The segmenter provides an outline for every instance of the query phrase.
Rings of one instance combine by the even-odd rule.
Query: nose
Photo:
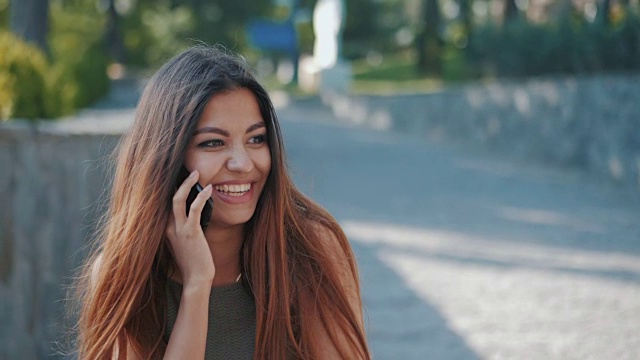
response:
[[[230,157],[227,161],[226,165],[228,170],[234,172],[249,173],[253,168],[253,162],[248,154],[245,149],[241,148],[242,149],[236,149],[231,153]]]

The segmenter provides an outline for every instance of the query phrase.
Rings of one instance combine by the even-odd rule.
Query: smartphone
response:
[[[213,200],[210,196],[206,202],[202,211],[200,220],[200,224],[203,230],[206,230],[209,221],[212,213],[213,207]],[[203,187],[197,182],[191,189],[188,195],[186,202],[186,215],[188,216],[190,209],[191,205],[199,193],[203,191]],[[182,165],[176,184],[176,190],[190,174],[190,172]]]

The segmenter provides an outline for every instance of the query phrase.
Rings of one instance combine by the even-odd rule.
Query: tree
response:
[[[462,20],[463,25],[467,36],[469,36],[472,28],[473,14],[472,8],[473,4],[473,0],[459,0],[460,13],[460,17]]]
[[[515,0],[505,0],[503,11],[503,22],[506,23],[511,21],[517,18],[518,12],[517,6]]]
[[[48,28],[49,0],[12,0],[10,6],[10,27],[11,31],[22,38],[26,41],[33,43],[45,51],[48,51],[46,39]]]
[[[597,15],[599,22],[607,26],[610,24],[609,16],[611,7],[611,1],[609,0],[600,0],[600,2],[598,8]]]
[[[106,41],[110,54],[117,62],[124,63],[126,50],[121,35],[119,14],[117,13],[115,5],[115,0],[108,0],[108,7],[107,9],[108,17],[105,34]]]
[[[442,41],[439,34],[439,29],[441,17],[438,0],[424,0],[422,6],[422,20],[423,18],[422,28],[419,32],[416,38],[416,48],[418,56],[418,71],[423,74],[430,74],[437,75],[441,74],[441,55]]]
[[[464,47],[466,47],[471,40],[473,35],[472,33],[473,29],[473,0],[458,0],[459,5],[460,9],[460,17],[464,33]]]

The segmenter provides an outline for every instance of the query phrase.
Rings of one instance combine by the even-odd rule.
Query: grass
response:
[[[356,94],[392,94],[412,92],[428,92],[440,89],[443,85],[442,79],[422,76],[417,72],[415,56],[410,52],[402,52],[397,54],[381,55],[377,64],[365,59],[359,59],[352,62],[352,66],[353,76],[351,88],[352,92]]]

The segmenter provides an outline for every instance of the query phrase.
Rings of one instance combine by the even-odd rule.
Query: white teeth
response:
[[[238,185],[218,185],[214,187],[218,191],[226,193],[227,195],[236,196],[241,196],[245,193],[250,190],[251,186],[251,184],[242,184]]]

